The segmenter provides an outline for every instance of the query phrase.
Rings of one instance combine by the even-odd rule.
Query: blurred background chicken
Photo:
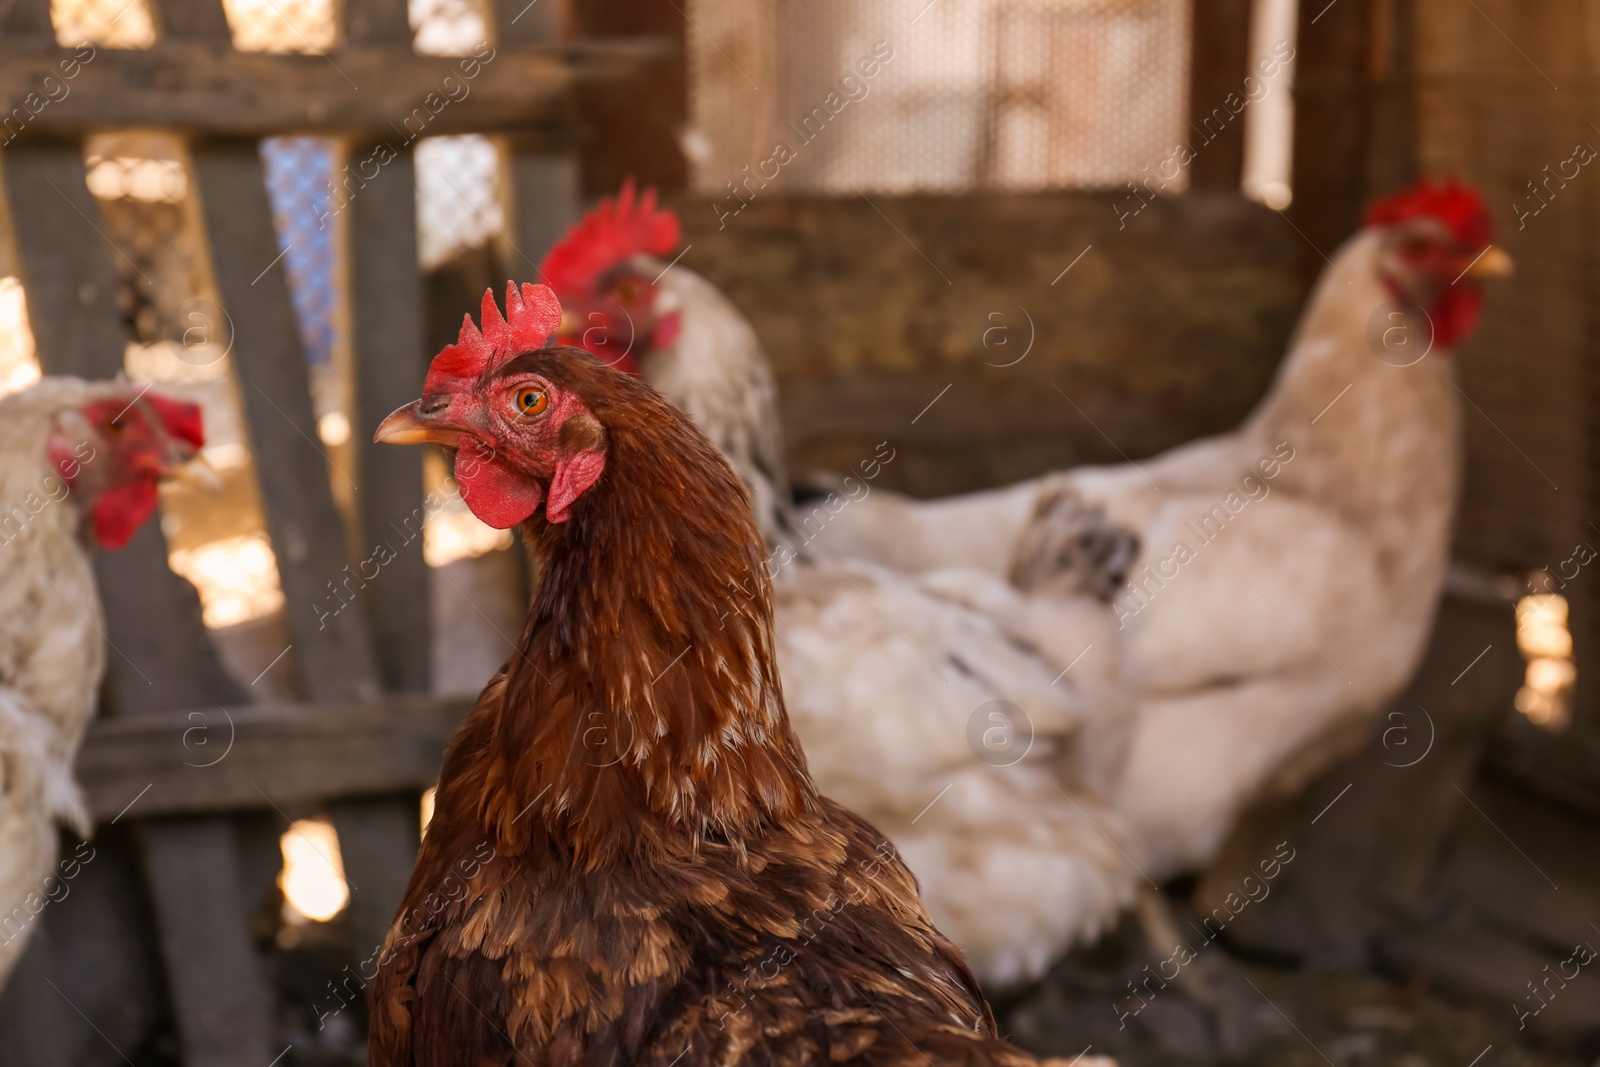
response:
[[[818,548],[911,569],[960,563],[1007,575],[1029,596],[1047,598],[1076,589],[1075,572],[1060,569],[1080,557],[1086,530],[1107,522],[1138,531],[1141,552],[1114,603],[1128,681],[1139,693],[1134,743],[1115,793],[1131,858],[1151,878],[1169,877],[1209,861],[1243,805],[1272,783],[1290,788],[1360,743],[1371,716],[1403,686],[1417,666],[1441,594],[1461,466],[1461,404],[1449,352],[1476,328],[1481,308],[1480,278],[1507,272],[1510,259],[1494,247],[1487,208],[1475,192],[1458,185],[1423,184],[1373,205],[1365,228],[1337,251],[1321,276],[1272,389],[1239,429],[1133,463],[1068,471],[999,490],[925,503],[879,493],[839,521],[835,537]]]
[[[0,985],[15,964],[34,929],[35,917],[54,888],[51,878],[57,855],[58,822],[87,838],[94,829],[73,773],[73,759],[95,707],[106,656],[102,617],[90,556],[90,538],[103,549],[119,549],[157,509],[159,479],[197,454],[203,442],[199,408],[139,390],[126,381],[93,382],[48,376],[24,391],[0,399],[0,556],[5,560],[0,586],[0,617],[11,621],[0,629]]]
[[[1105,600],[1092,596],[1025,598],[997,575],[964,565],[913,576],[867,561],[816,558],[812,548],[831,537],[830,523],[873,493],[871,483],[895,454],[886,441],[838,490],[795,507],[789,499],[775,386],[754,331],[733,305],[706,280],[667,258],[678,241],[677,219],[628,185],[576,225],[540,266],[565,306],[565,339],[642,376],[694,419],[743,476],[773,553],[767,565],[777,591],[777,643],[790,714],[822,792],[857,810],[892,837],[919,878],[931,913],[987,980],[1006,982],[1037,975],[1062,949],[1101,930],[1131,898],[1134,874],[1114,844],[1116,819],[1104,800],[1121,760],[1131,719],[1116,668],[1114,618]],[[730,600],[748,596],[756,575],[729,575]],[[1083,585],[1115,586],[1086,560]],[[1132,540],[1104,529],[1109,542]]]

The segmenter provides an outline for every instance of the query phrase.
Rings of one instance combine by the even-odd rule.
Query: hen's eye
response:
[[[518,411],[522,416],[528,417],[540,415],[548,405],[548,395],[542,390],[535,388],[524,388],[517,391],[515,398],[515,404]]]
[[[618,295],[622,302],[630,304],[634,302],[637,296],[637,290],[634,283],[625,281],[619,287],[617,291]]]
[[[1420,259],[1427,255],[1430,249],[1430,243],[1427,239],[1419,237],[1413,237],[1405,240],[1401,247],[1402,254],[1408,258],[1415,259]]]

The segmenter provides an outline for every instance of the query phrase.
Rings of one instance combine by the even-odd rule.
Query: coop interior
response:
[[[1600,941],[1600,717],[1592,643],[1599,639],[1594,351],[1600,179],[1582,169],[1600,142],[1600,8],[1568,0],[841,0],[415,0],[389,36],[358,33],[336,0],[229,0],[206,48],[232,50],[169,120],[133,101],[149,81],[132,53],[200,47],[187,1],[56,0],[0,5],[0,103],[0,200],[0,391],[68,370],[78,328],[123,344],[107,367],[204,409],[203,472],[162,486],[158,527],[139,562],[190,582],[230,700],[174,699],[143,733],[119,692],[140,668],[114,650],[106,700],[78,761],[98,826],[89,843],[64,829],[62,855],[91,856],[47,909],[0,1002],[0,1065],[250,1063],[268,1066],[365,1063],[366,1007],[358,972],[374,926],[359,916],[349,827],[382,808],[390,833],[426,835],[440,750],[472,699],[514,650],[536,573],[513,532],[484,525],[462,501],[443,452],[426,454],[404,537],[422,539],[416,596],[392,610],[363,593],[376,574],[362,491],[373,366],[403,398],[489,288],[532,276],[546,248],[582,210],[634,178],[681,219],[681,264],[716,285],[752,324],[776,379],[787,459],[797,481],[817,484],[892,445],[873,488],[926,499],[996,487],[1084,464],[1126,464],[1237,426],[1267,391],[1315,286],[1371,201],[1425,177],[1454,177],[1481,190],[1516,273],[1488,290],[1480,328],[1452,354],[1466,456],[1444,590],[1420,666],[1402,693],[1326,746],[1310,771],[1288,766],[1248,804],[1206,866],[1169,879],[1143,879],[1122,918],[1024,981],[987,987],[1003,1034],[1041,1055],[1114,1055],[1120,1062],[1432,1067],[1587,1067],[1600,1057],[1600,977],[1587,965]],[[347,82],[341,58],[379,45],[445,62],[524,51],[573,74],[535,118],[496,112],[485,80],[483,132],[413,133],[399,89],[371,92],[392,131],[256,118],[272,66],[229,65],[259,52]],[[282,414],[281,452],[268,458],[250,422],[272,417],[271,385],[241,375],[237,297],[287,286],[277,345],[302,357],[310,407]],[[375,668],[399,718],[304,657],[318,624],[393,611],[427,624]],[[226,895],[246,920],[229,967],[249,969],[258,1022],[237,1025],[226,995],[198,1022],[192,1003],[208,972],[185,961],[216,946],[160,900],[160,885],[189,885],[197,916]],[[316,582],[289,581],[286,554],[306,551],[268,503],[281,471],[324,481],[342,532]],[[278,259],[230,265],[227,182],[261,174]],[[365,167],[382,138],[404,144],[408,240],[385,246]],[[1181,979],[1163,980],[1151,927],[1203,946]],[[398,309],[420,326],[419,350],[388,365],[382,322]],[[163,645],[165,600],[113,609]],[[50,248],[99,263],[94,277],[51,269]],[[1237,888],[1276,856],[1276,877],[1243,907]],[[60,90],[34,110],[30,85],[47,68]],[[39,65],[77,55],[81,80]],[[376,275],[412,279],[398,291],[373,290]]]

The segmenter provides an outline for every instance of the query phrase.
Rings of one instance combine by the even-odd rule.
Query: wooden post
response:
[[[1224,102],[1230,94],[1245,95],[1244,77],[1251,72],[1249,51],[1251,0],[1198,0],[1194,7],[1191,58],[1190,124],[1193,133],[1204,145],[1189,167],[1192,190],[1239,193],[1243,173],[1245,117],[1219,125],[1207,121],[1219,107],[1225,117],[1229,113]]]
[[[555,152],[512,134],[504,139],[509,188],[510,248],[505,251],[510,275],[518,281],[538,281],[537,264],[581,212],[580,162],[575,151]],[[494,30],[497,42],[507,45],[556,44],[565,36],[565,14],[559,0],[494,0]]]
[[[150,824],[142,828],[146,868],[186,1064],[190,1067],[217,1067],[270,1060],[270,1020],[265,989],[248,935],[247,908],[238,887],[237,856],[227,819],[211,817]],[[105,238],[97,231],[98,207],[87,188],[81,143],[37,141],[6,151],[5,184],[36,344],[45,372],[104,377],[121,372],[126,339],[114,301],[116,283]],[[96,568],[109,639],[119,652],[108,657],[109,687],[117,713],[127,715],[239,702],[243,694],[221,669],[204,630],[195,590],[169,570],[158,524],[147,524],[118,555],[97,557]],[[204,867],[195,867],[200,854],[184,855],[190,846],[203,851]]]
[[[1325,0],[1303,0],[1299,9],[1294,98],[1293,201],[1288,213],[1315,250],[1307,249],[1302,259],[1309,276],[1318,274],[1337,245],[1358,228],[1367,193],[1366,180],[1369,128],[1366,76],[1369,58],[1366,5],[1358,2],[1327,4]]]

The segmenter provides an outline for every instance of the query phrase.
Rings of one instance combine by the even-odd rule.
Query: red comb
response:
[[[1421,217],[1431,217],[1445,224],[1461,245],[1476,249],[1488,246],[1493,240],[1492,220],[1485,202],[1476,191],[1452,178],[1437,186],[1424,179],[1413,187],[1377,201],[1368,209],[1367,224],[1373,226],[1385,226]]]
[[[639,254],[662,255],[672,250],[682,238],[677,216],[668,209],[656,209],[656,190],[647,188],[637,199],[634,180],[627,179],[615,200],[606,199],[570,228],[565,236],[546,256],[540,266],[541,275],[558,293],[569,298],[591,292],[598,278],[615,265]]]
[[[201,409],[197,404],[169,399],[154,393],[146,393],[144,399],[155,412],[171,436],[187,443],[197,450],[204,446],[203,418]]]
[[[559,302],[549,286],[524,283],[519,292],[516,282],[507,281],[506,316],[502,317],[491,288],[485,291],[481,309],[482,329],[477,328],[469,314],[465,316],[457,342],[442,349],[431,363],[424,388],[424,396],[450,391],[458,382],[474,382],[502,363],[522,353],[542,348],[561,325],[561,310]]]

